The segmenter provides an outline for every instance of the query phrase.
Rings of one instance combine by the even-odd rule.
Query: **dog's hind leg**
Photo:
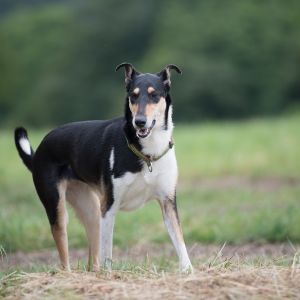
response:
[[[100,201],[99,196],[86,184],[82,182],[73,180],[68,183],[67,192],[67,201],[73,206],[75,210],[77,215],[83,224],[85,228],[89,243],[89,256],[88,267],[89,271],[99,271],[99,260],[100,230],[100,217],[101,219]]]
[[[192,265],[189,258],[184,240],[179,218],[177,210],[176,199],[176,195],[170,197],[166,197],[159,201],[162,211],[164,222],[177,253],[178,257],[179,257],[180,267],[181,272],[192,272],[193,270]]]
[[[69,257],[68,250],[68,241],[67,230],[68,216],[66,208],[65,198],[66,190],[66,184],[65,180],[59,178],[58,174],[59,174],[58,170],[54,166],[46,168],[45,164],[42,172],[33,172],[33,177],[36,188],[41,201],[44,206],[50,223],[52,234],[56,244],[58,250],[61,263],[63,270],[70,271]]]
[[[53,237],[56,243],[60,258],[62,266],[66,271],[70,271],[69,259],[68,246],[67,223],[68,223],[68,215],[66,207],[66,182],[62,181],[58,186],[59,195],[59,199],[57,209],[57,221],[51,228]]]

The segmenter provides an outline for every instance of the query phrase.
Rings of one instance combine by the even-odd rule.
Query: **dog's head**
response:
[[[169,65],[158,73],[154,74],[138,72],[131,63],[122,63],[116,67],[116,71],[123,67],[125,68],[125,81],[127,93],[128,104],[132,118],[132,124],[136,132],[137,138],[147,138],[151,133],[154,127],[165,127],[166,113],[170,104],[169,92],[171,84],[170,76],[171,70],[174,70],[181,74],[181,70],[175,65]]]

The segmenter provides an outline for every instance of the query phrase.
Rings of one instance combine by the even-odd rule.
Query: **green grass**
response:
[[[275,177],[281,180],[293,179],[300,180],[300,116],[295,116],[239,122],[216,123],[197,125],[179,125],[175,129],[176,149],[180,172],[178,196],[178,204],[187,243],[202,242],[206,243],[217,242],[241,243],[249,241],[267,241],[276,242],[290,240],[295,243],[300,241],[300,186],[285,185],[269,189],[258,189],[250,185],[242,186],[237,185],[230,188],[202,186],[197,183],[202,179],[231,177],[255,179]],[[30,174],[21,163],[14,146],[12,131],[0,131],[0,246],[7,252],[19,250],[30,251],[54,246],[45,212],[35,192]],[[170,242],[163,225],[159,206],[154,202],[150,202],[142,209],[134,212],[118,214],[115,231],[115,244],[124,247],[137,243],[162,242]],[[72,212],[70,216],[69,233],[70,247],[81,247],[86,245],[85,233]],[[30,138],[35,149],[47,130],[29,130]]]
[[[300,177],[300,115],[292,115],[294,116],[269,119],[254,119],[249,121],[241,122],[211,123],[193,126],[179,126],[175,128],[175,137],[177,157],[180,169],[180,177],[186,179],[193,178],[222,176],[231,175],[236,176],[259,177],[271,176],[284,177]]]

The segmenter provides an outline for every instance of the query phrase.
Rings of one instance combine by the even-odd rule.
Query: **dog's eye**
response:
[[[133,104],[134,103],[137,101],[138,96],[134,93],[133,92],[130,96],[130,100]]]
[[[159,98],[158,94],[154,93],[152,93],[150,94],[150,98],[153,102],[157,102],[155,103],[159,102]]]

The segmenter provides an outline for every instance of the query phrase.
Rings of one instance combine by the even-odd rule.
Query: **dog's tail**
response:
[[[26,129],[22,127],[19,127],[15,129],[15,141],[16,147],[21,158],[26,167],[31,171],[32,171],[32,167],[34,152],[32,148],[28,139],[28,137]]]

